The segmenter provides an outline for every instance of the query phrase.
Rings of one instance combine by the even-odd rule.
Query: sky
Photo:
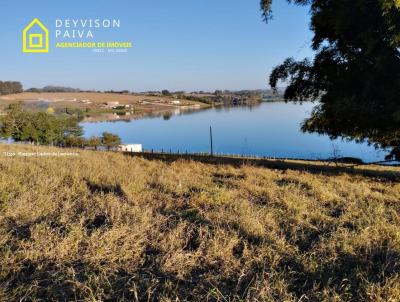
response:
[[[310,18],[308,8],[289,5],[285,0],[275,0],[273,6],[274,19],[267,24],[262,20],[258,0],[106,0],[79,0],[37,0],[33,1],[19,0],[3,0],[0,12],[0,37],[1,41],[0,58],[0,81],[13,80],[22,82],[24,89],[49,85],[65,86],[90,90],[119,90],[142,91],[167,89],[173,91],[213,91],[217,89],[239,90],[244,89],[268,89],[268,76],[272,69],[288,57],[300,59],[312,56],[311,43],[312,33],[309,29]],[[112,29],[93,29],[95,38],[84,41],[131,41],[134,46],[125,53],[96,53],[89,49],[62,49],[54,47],[57,41],[65,41],[70,42],[75,40],[56,40],[55,35],[55,19],[120,19],[121,27]],[[35,18],[39,18],[50,30],[50,49],[48,53],[22,53],[22,31]]]

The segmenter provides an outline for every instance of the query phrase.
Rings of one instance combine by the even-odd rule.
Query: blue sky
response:
[[[272,68],[287,57],[303,58],[313,56],[310,47],[312,34],[309,30],[308,8],[289,5],[285,0],[274,0],[274,19],[267,24],[262,21],[259,9],[259,0],[119,0],[115,1],[107,0],[64,1],[44,0],[29,1],[19,0],[3,0],[0,12],[0,30],[1,46],[0,67],[0,80],[13,80],[22,81],[24,88],[41,87],[48,85],[61,85],[85,89],[146,91],[163,89],[192,91],[197,90],[233,89],[231,90],[267,88],[267,77]],[[95,19],[112,18],[121,19],[121,29],[96,31],[94,41],[102,40],[133,41],[133,48],[123,54],[94,53],[88,49],[55,49],[54,28],[55,19]],[[50,30],[50,52],[43,54],[31,54],[21,53],[22,29],[34,18],[39,18]]]

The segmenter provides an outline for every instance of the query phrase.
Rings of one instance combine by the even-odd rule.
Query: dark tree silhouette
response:
[[[328,134],[333,138],[342,137],[359,141],[367,141],[379,147],[390,147],[394,150],[387,158],[399,158],[400,131],[400,0],[359,0],[355,1],[343,0],[287,0],[298,5],[310,5],[311,27],[314,33],[312,47],[316,52],[315,58],[311,60],[296,61],[290,57],[272,71],[269,82],[272,88],[276,89],[279,81],[285,81],[288,85],[285,91],[285,100],[292,101],[318,100],[319,104],[302,126],[303,131]],[[261,8],[266,22],[271,18],[271,0],[261,0]]]
[[[0,81],[0,95],[5,95],[10,94],[19,93],[23,92],[23,87],[21,83],[20,82],[10,81]]]

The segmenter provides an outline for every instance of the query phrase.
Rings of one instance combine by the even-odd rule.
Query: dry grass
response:
[[[41,93],[25,92],[23,93],[6,95],[0,97],[1,103],[4,107],[12,103],[20,102],[24,102],[28,104],[37,102],[40,100],[46,100],[50,101],[52,106],[57,107],[69,106],[86,108],[87,107],[91,107],[108,102],[118,102],[121,104],[126,104],[137,105],[142,101],[154,102],[171,100],[173,98],[164,96],[162,97],[141,95],[125,94],[108,93],[88,92],[69,92],[57,93],[45,92]],[[93,103],[89,105],[77,102],[67,101],[66,100],[76,99],[78,101],[89,100]],[[189,104],[196,104],[199,102],[195,102],[186,100],[180,100],[183,102]]]
[[[7,101],[13,102],[18,101],[35,101],[39,99],[44,99],[52,101],[59,101],[63,99],[89,100],[95,103],[113,102],[116,101],[120,102],[122,104],[128,104],[138,102],[144,99],[159,100],[161,97],[147,97],[138,95],[118,94],[108,93],[86,92],[73,92],[53,93],[47,92],[39,93],[27,92],[23,92],[25,93],[13,94],[0,97],[2,100]]]
[[[195,105],[200,107],[192,107],[191,110],[196,110],[209,107],[209,105],[199,102],[182,99],[175,99],[170,96],[149,96],[141,94],[125,94],[109,93],[87,92],[43,93],[24,92],[23,93],[0,96],[0,116],[6,112],[9,105],[21,102],[25,109],[34,110],[39,110],[38,106],[44,99],[57,112],[65,112],[65,108],[82,110],[86,116],[84,121],[92,122],[103,121],[126,120],[134,119],[149,116],[157,116],[167,114],[178,108],[185,110]],[[119,102],[119,105],[130,105],[128,111],[130,115],[118,115],[116,110],[110,108],[102,107],[105,102]],[[175,100],[180,100],[180,105],[170,103]],[[83,101],[90,101],[90,103],[82,102]]]
[[[237,168],[226,165],[216,166],[187,161],[168,163],[128,157],[121,154],[76,150],[80,157],[1,157],[3,151],[57,151],[57,149],[1,145],[0,151],[0,301],[271,301],[400,301],[400,184],[349,175],[327,176],[294,171],[278,171],[248,166]]]

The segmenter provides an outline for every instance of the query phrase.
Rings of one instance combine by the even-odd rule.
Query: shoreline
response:
[[[239,96],[234,93],[229,93],[219,96],[208,93],[200,94],[170,94],[164,95],[160,93],[124,93],[102,92],[24,92],[22,93],[0,96],[0,114],[5,114],[7,106],[20,102],[25,109],[36,111],[44,111],[49,110],[55,114],[67,114],[80,116],[86,122],[112,121],[138,119],[154,116],[160,116],[164,114],[179,114],[178,111],[189,112],[211,108],[241,106],[254,106],[266,102],[276,102],[273,100],[253,97]]]

